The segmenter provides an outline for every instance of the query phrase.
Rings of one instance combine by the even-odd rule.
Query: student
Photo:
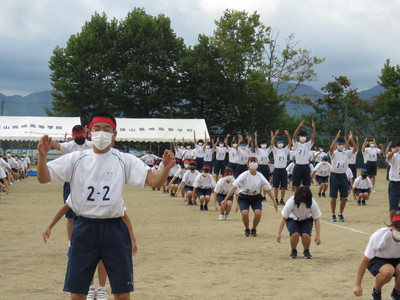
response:
[[[196,178],[200,173],[200,172],[196,170],[196,162],[192,160],[189,164],[189,171],[185,173],[175,195],[179,193],[183,188],[185,192],[185,197],[188,202],[188,205],[196,205],[196,198],[193,199],[194,195],[196,195],[193,191],[193,185]]]
[[[115,299],[129,299],[133,286],[132,246],[129,231],[123,220],[126,208],[122,199],[123,190],[126,183],[143,187],[148,184],[154,187],[160,187],[167,177],[169,171],[175,163],[175,158],[169,150],[164,151],[163,160],[164,168],[155,176],[142,161],[134,156],[111,148],[117,134],[115,117],[107,113],[97,113],[91,118],[89,128],[94,148],[79,152],[73,152],[46,163],[46,156],[53,140],[46,135],[42,137],[38,145],[39,158],[37,167],[38,181],[42,183],[66,181],[71,183],[71,193],[66,203],[78,217],[75,224],[71,242],[70,252],[65,281],[64,290],[71,293],[71,299],[85,299],[98,262],[101,259],[105,265]],[[103,234],[106,230],[113,233],[107,236]]]
[[[242,135],[238,135],[239,139],[238,138],[237,152],[237,156],[238,154],[236,169],[235,178],[238,178],[240,174],[248,170],[248,158],[250,157],[251,137],[247,135],[247,141],[244,141],[244,140]]]
[[[313,258],[309,250],[311,242],[311,234],[314,221],[315,223],[316,236],[315,239],[316,246],[321,243],[320,236],[320,222],[321,212],[316,201],[312,196],[310,188],[303,186],[296,191],[295,195],[289,198],[282,210],[282,216],[280,221],[276,238],[277,242],[281,243],[281,233],[285,224],[289,232],[291,249],[290,258],[295,259],[297,258],[297,247],[300,237],[304,248],[303,252],[303,256],[308,259]]]
[[[204,161],[204,142],[202,139],[196,140],[196,134],[194,130],[194,146],[195,144],[194,154],[193,156],[195,157],[196,167],[197,170],[202,170],[203,165]],[[205,139],[207,138],[205,133]]]
[[[193,160],[194,154],[193,156],[194,149],[192,149],[191,143],[187,142],[185,142],[185,149],[182,155],[182,159],[183,161],[188,160],[190,161]]]
[[[328,153],[324,152],[324,148],[321,145],[319,148],[318,146],[318,151],[314,153],[314,160],[316,163],[317,164],[321,162],[322,162],[323,158],[324,157],[328,155],[326,154]]]
[[[391,293],[391,299],[396,300],[400,300],[400,214],[396,214],[392,219],[390,226],[382,228],[373,233],[370,238],[358,268],[355,284],[353,291],[355,296],[363,296],[363,290],[361,285],[366,269],[375,277],[375,283],[374,285],[371,299],[376,300],[382,300],[381,290],[384,285],[390,282],[393,277],[394,279],[394,287]]]
[[[300,185],[310,186],[310,178],[311,174],[309,165],[310,163],[309,159],[310,155],[310,152],[316,137],[316,129],[315,124],[313,119],[312,122],[312,128],[313,130],[311,139],[307,142],[307,133],[301,129],[304,124],[304,120],[300,122],[293,135],[293,143],[295,154],[296,160],[296,164],[293,170],[293,185],[296,191]],[[299,141],[297,143],[297,137],[299,137]]]
[[[291,191],[294,191],[294,188],[292,180],[293,178],[293,170],[296,164],[296,162],[295,157],[292,157],[292,161],[286,168],[286,169],[288,176],[288,183],[291,184]]]
[[[329,178],[329,171],[331,167],[331,166],[328,162],[329,157],[325,155],[322,159],[322,161],[317,164],[314,169],[312,174],[312,178],[314,178],[315,177],[319,187],[318,197],[326,197],[326,193],[329,183],[328,184]]]
[[[152,150],[148,150],[146,155],[142,156],[140,159],[144,162],[151,168],[153,167],[155,161],[158,160],[162,160],[162,159],[154,154]]]
[[[219,179],[214,189],[214,208],[220,212],[219,220],[230,220],[230,212],[232,207],[233,199],[233,194],[226,202],[224,200],[229,191],[232,187],[233,180],[233,170],[228,167],[225,171],[224,175],[225,176]],[[220,207],[218,210],[217,202]]]
[[[207,138],[203,147],[204,155],[203,162],[203,166],[208,166],[212,174],[213,164],[214,142],[213,138],[210,143]]]
[[[223,201],[228,201],[229,198],[234,195],[237,190],[239,194],[238,200],[240,207],[242,217],[242,221],[245,228],[244,236],[248,237],[250,236],[257,237],[257,227],[261,219],[262,211],[262,202],[265,198],[265,194],[269,195],[273,202],[275,210],[277,211],[277,205],[274,199],[271,191],[272,187],[261,173],[257,172],[258,162],[256,157],[249,157],[248,162],[248,166],[249,170],[244,172],[233,182],[233,186]],[[250,231],[249,210],[250,206],[254,213],[254,217],[252,227]]]
[[[379,145],[379,148],[375,146],[377,145],[375,139],[371,139],[367,144],[367,140],[366,138],[362,146],[362,151],[364,156],[365,164],[365,169],[367,170],[368,174],[372,181],[373,189],[372,187],[372,192],[375,192],[375,183],[377,171],[377,164],[378,154],[382,154],[382,144]]]
[[[197,175],[197,176],[193,184],[193,188],[192,203],[196,200],[196,195],[199,199],[200,205],[200,210],[203,211],[208,211],[208,204],[210,200],[212,192],[212,189],[215,188],[216,184],[214,179],[210,173],[210,167],[205,165],[203,168],[202,173]]]
[[[354,198],[357,202],[358,205],[366,205],[366,202],[369,198],[371,191],[372,187],[372,183],[370,179],[369,177],[368,179],[368,174],[366,169],[362,169],[364,170],[361,170],[361,176],[357,177],[354,181],[352,188]]]
[[[389,214],[390,220],[395,216],[397,212],[399,207],[400,197],[400,146],[400,140],[397,140],[394,149],[387,155],[387,159],[390,165],[389,178],[388,192],[389,200]]]
[[[175,137],[173,142],[174,148],[175,156],[178,161],[178,164],[181,165],[182,165],[182,160],[183,154],[185,150],[184,145],[184,138],[182,138],[182,142],[176,142],[176,138]]]
[[[289,151],[292,145],[290,135],[286,129],[284,132],[287,137],[288,141],[288,145],[285,146],[283,140],[279,139],[276,142],[276,147],[275,142],[276,138],[279,133],[279,129],[272,135],[271,142],[271,149],[273,154],[274,160],[273,184],[274,190],[274,194],[276,203],[278,204],[278,190],[281,189],[281,198],[279,204],[283,205],[285,204],[284,199],[285,195],[288,185],[288,175],[287,166]],[[294,167],[294,163],[292,166]]]
[[[215,157],[215,162],[214,169],[215,179],[217,182],[220,174],[222,177],[225,172],[226,164],[225,160],[226,156],[227,151],[228,153],[228,148],[226,147],[227,143],[228,135],[223,142],[221,139],[220,141],[218,137],[216,143],[217,144],[214,144],[213,148],[216,154]]]
[[[357,156],[359,150],[358,150],[354,153],[353,153],[349,160],[349,165],[347,166],[351,169],[353,177],[353,180],[351,180],[351,186],[354,182],[354,180],[357,176],[357,170],[356,166]],[[355,136],[355,140],[357,147],[357,149],[361,149],[359,147],[359,143],[358,136]],[[353,150],[353,147],[352,147],[347,144],[346,147],[347,149],[352,150]]]
[[[228,149],[228,167],[232,169],[235,177],[236,171],[238,156],[237,149],[238,145],[236,140],[234,139],[233,138],[231,146],[229,146],[229,140],[230,134],[227,134],[226,140],[225,144]]]
[[[269,156],[271,152],[271,147],[268,146],[266,140],[261,140],[258,144],[258,138],[257,131],[255,131],[254,134],[254,141],[255,153],[258,159],[259,164],[258,167],[257,171],[261,173],[269,182],[271,174],[270,169],[268,165],[269,161]]]
[[[173,197],[177,191],[178,187],[178,184],[172,183],[171,185],[171,182],[174,177],[178,172],[178,175],[181,171],[180,161],[177,158],[175,164],[169,171],[167,179],[167,184],[165,188],[166,190],[170,192],[170,196]]]
[[[331,219],[332,222],[336,222],[336,203],[339,190],[340,192],[340,200],[341,198],[340,208],[338,216],[340,221],[343,222],[345,221],[343,214],[346,204],[349,188],[349,186],[346,174],[348,167],[348,163],[351,156],[353,154],[357,151],[357,146],[353,140],[353,136],[351,130],[349,133],[349,137],[348,141],[353,145],[353,150],[346,150],[345,141],[340,135],[341,131],[339,130],[336,136],[331,145],[329,153],[331,160],[330,192],[331,202],[331,210],[332,214]]]
[[[183,168],[179,168],[176,172],[166,188],[171,191],[172,196],[176,196],[176,191],[177,193],[180,184],[184,175],[189,169],[189,165],[190,161],[189,159],[185,159],[183,163]],[[184,197],[184,191],[182,188],[181,193],[183,199]]]

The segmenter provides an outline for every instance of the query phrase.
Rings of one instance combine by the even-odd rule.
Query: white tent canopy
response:
[[[209,137],[207,127],[204,119],[144,119],[122,118],[117,118],[117,141],[161,142],[171,142],[175,137],[179,142],[183,138],[191,142],[196,131],[196,139],[204,139],[205,136]],[[70,136],[72,127],[81,123],[80,117],[25,117],[17,116],[13,117],[5,116],[0,116],[0,140],[25,141],[39,141],[42,135],[47,134],[56,140],[63,140],[66,133]]]

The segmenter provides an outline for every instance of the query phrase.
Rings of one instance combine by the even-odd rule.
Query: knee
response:
[[[260,217],[262,213],[262,211],[257,209],[257,210],[254,211],[254,215],[257,217]]]
[[[394,274],[394,269],[390,268],[385,268],[384,270],[380,270],[379,272],[383,278],[384,277],[386,280],[390,281]]]
[[[298,239],[300,235],[298,232],[294,232],[291,236],[292,239]]]

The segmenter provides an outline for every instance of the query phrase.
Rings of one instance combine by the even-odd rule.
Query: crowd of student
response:
[[[128,255],[136,254],[136,243],[122,197],[123,184],[128,183],[137,186],[150,185],[155,191],[160,189],[172,196],[181,196],[189,206],[199,207],[200,211],[207,211],[211,202],[219,213],[219,220],[228,221],[235,201],[240,210],[246,238],[258,236],[257,227],[261,219],[263,203],[268,195],[276,211],[279,205],[283,206],[276,237],[277,242],[281,242],[281,233],[285,224],[289,232],[291,249],[290,258],[298,258],[297,247],[301,238],[304,258],[311,259],[310,249],[312,229],[315,223],[315,244],[320,245],[320,222],[321,212],[309,186],[315,180],[319,187],[318,197],[325,197],[329,186],[329,196],[331,200],[331,221],[336,222],[336,201],[340,199],[338,218],[341,223],[345,221],[343,214],[350,190],[359,205],[365,205],[374,189],[378,155],[382,153],[382,146],[376,147],[375,140],[365,140],[362,146],[365,164],[360,176],[356,176],[355,162],[359,147],[358,139],[351,132],[343,139],[340,130],[325,153],[323,147],[315,149],[316,127],[313,121],[310,140],[303,129],[304,121],[299,124],[291,137],[287,130],[283,131],[286,143],[278,130],[271,132],[271,143],[259,138],[256,131],[252,136],[228,135],[222,140],[197,139],[195,134],[193,142],[174,140],[175,157],[167,150],[161,159],[150,150],[141,160],[112,148],[116,135],[116,121],[110,114],[100,113],[92,118],[89,128],[91,142],[86,139],[88,132],[81,127],[73,128],[73,140],[63,143],[56,143],[47,136],[42,137],[39,146],[38,180],[42,183],[53,181],[65,181],[64,196],[65,203],[43,234],[45,242],[50,237],[51,229],[68,209],[72,209],[70,217],[73,221],[68,237],[71,243],[67,274],[64,290],[71,292],[71,299],[106,299],[105,282],[108,274],[115,299],[129,299],[129,294],[133,289],[133,282],[125,279],[132,275],[132,262]],[[361,280],[367,267],[376,278],[372,299],[380,299],[380,288],[396,275],[396,283],[391,295],[392,299],[400,299],[400,237],[400,215],[396,215],[400,196],[400,142],[386,152],[390,168],[388,173],[391,226],[372,235],[359,268],[354,294],[358,296],[362,295]],[[46,165],[45,156],[51,147],[60,151],[63,156]],[[93,275],[98,262],[100,287],[97,292],[93,284]],[[130,239],[127,248],[115,243],[114,238]],[[115,230],[116,237],[104,236],[104,228]],[[285,201],[286,191],[289,187],[295,192]],[[120,259],[114,261],[116,255],[109,251],[118,251]],[[88,271],[81,275],[82,265],[86,266]],[[250,207],[254,212],[254,218],[250,221]],[[96,230],[96,236],[91,235],[92,230]]]
[[[14,154],[8,151],[5,155],[0,153],[0,192],[9,193],[11,185],[24,179],[28,176],[28,171],[30,167],[31,163],[30,157],[26,155],[26,152],[24,152],[20,155]]]

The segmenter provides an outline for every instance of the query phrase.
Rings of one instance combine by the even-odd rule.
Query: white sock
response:
[[[98,288],[99,292],[101,290],[105,291],[106,289],[106,287],[104,286],[99,286]]]
[[[90,285],[89,290],[94,290],[95,292],[96,289],[94,285]]]

